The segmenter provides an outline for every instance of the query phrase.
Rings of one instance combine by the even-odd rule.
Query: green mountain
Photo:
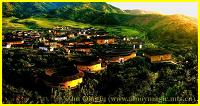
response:
[[[104,2],[81,2],[77,3],[69,3],[63,6],[66,8],[69,7],[67,8],[72,8],[76,10],[80,10],[89,9],[100,12],[109,13],[123,13],[123,11],[118,8],[115,7],[111,5]],[[63,9],[62,7],[61,9]]]
[[[124,12],[134,15],[138,15],[149,14],[161,14],[159,12],[151,11],[138,9],[133,9],[135,10],[124,10]]]
[[[85,9],[89,9],[100,12],[111,13],[123,13],[123,11],[115,7],[103,2],[97,2],[99,3],[93,2],[33,2],[4,2],[3,5],[3,16],[6,17],[14,16],[20,18],[25,18],[33,16],[46,16],[46,14],[49,14],[49,11],[57,9],[62,10],[64,6],[65,8],[63,9],[69,8],[79,10]]]
[[[25,18],[30,17],[36,15],[40,15],[48,12],[49,10],[54,9],[55,6],[51,3],[41,3],[43,2],[39,3],[35,2],[36,3],[26,2],[15,2],[17,3],[11,2],[4,2],[3,5],[3,17],[15,16],[16,17],[21,18]]]
[[[159,47],[167,48],[168,50],[173,51],[180,54],[184,52],[183,51],[187,50],[192,47],[193,47],[197,50],[198,27],[197,22],[195,18],[178,14],[172,15],[151,14],[150,14],[146,14],[142,15],[135,15],[127,21],[123,21],[123,25],[127,26],[131,26],[136,27],[142,31],[146,32],[147,34],[145,35],[146,39]]]
[[[183,15],[179,15],[175,14],[176,15],[170,15],[165,17],[150,28],[153,32],[151,32],[155,34],[153,35],[159,35],[156,37],[160,37],[162,36],[166,38],[164,39],[171,39],[186,38],[191,38],[195,40],[197,40],[197,23],[191,18]],[[172,37],[173,35],[173,38]]]
[[[106,12],[103,11],[107,11],[109,10],[100,11],[96,9],[87,7],[87,9],[84,5],[84,7],[80,6],[82,7],[75,7],[73,8],[69,7],[65,7],[58,9],[50,11],[48,15],[46,16],[49,18],[59,18],[81,22],[93,24],[108,25],[118,25],[120,21],[118,18],[119,17],[118,15],[120,14],[116,13]],[[112,11],[114,11],[113,9]]]

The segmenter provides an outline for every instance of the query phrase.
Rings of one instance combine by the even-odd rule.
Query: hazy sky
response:
[[[123,10],[128,9],[140,9],[154,11],[165,14],[182,14],[191,16],[196,17],[198,16],[198,3],[196,2],[162,2],[158,3],[154,2],[108,2],[108,4],[110,4]]]

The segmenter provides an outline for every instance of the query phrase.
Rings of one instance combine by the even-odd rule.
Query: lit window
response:
[[[109,41],[110,40],[105,40],[105,43],[108,43]]]
[[[119,58],[119,63],[123,63],[124,62],[124,58]]]

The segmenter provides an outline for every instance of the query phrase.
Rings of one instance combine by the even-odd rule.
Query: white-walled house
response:
[[[54,51],[54,48],[50,46],[39,46],[39,50],[48,51]]]
[[[53,37],[52,40],[59,41],[67,40],[67,36],[61,36],[57,37]]]
[[[3,43],[2,48],[11,48],[11,44],[4,44]]]

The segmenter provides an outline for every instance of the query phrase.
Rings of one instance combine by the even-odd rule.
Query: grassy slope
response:
[[[143,15],[134,15],[130,18],[132,19],[126,20],[125,20],[124,24],[127,25],[138,25],[144,27],[150,27],[157,23],[160,19],[161,20],[166,17],[165,15],[157,14],[145,14]]]
[[[153,43],[155,45],[151,47],[163,47],[169,49],[170,51],[174,51],[178,53],[182,52],[182,50],[186,50],[189,48],[198,48],[196,47],[197,45],[197,23],[195,19],[190,17],[177,14],[173,15],[163,15],[155,14],[151,15],[147,14],[147,15],[134,16],[134,17],[126,22],[124,22],[125,25],[129,25],[129,26],[133,25],[137,25],[140,26],[149,33],[145,36],[147,36],[149,41]]]
[[[107,27],[103,26],[95,25],[88,24],[66,20],[55,18],[34,18],[20,19],[20,20],[16,18],[12,17],[8,18],[3,18],[3,32],[5,33],[9,31],[16,30],[27,30],[39,28],[52,28],[59,25],[66,26],[70,26],[78,28],[83,28],[90,27],[101,28],[105,29],[109,32],[116,35],[120,35],[133,36],[142,35],[141,32],[136,29],[131,27],[119,26],[111,26]]]
[[[111,34],[120,36],[133,37],[137,37],[135,36],[142,38],[144,37],[145,33],[144,33],[133,27],[121,26],[108,26],[110,27],[106,27],[105,30],[106,30]]]
[[[154,39],[157,39],[162,38],[160,39],[164,40],[163,38],[167,36],[170,37],[174,37],[172,38],[178,39],[182,37],[190,38],[195,39],[196,39],[197,35],[197,22],[193,19],[189,17],[181,15],[162,15],[156,14],[150,15],[146,14],[148,15],[139,15],[134,17],[130,20],[126,22],[124,22],[124,24],[129,25],[138,25],[147,29],[152,32],[153,36],[150,36]]]
[[[153,39],[157,39],[156,42],[158,42],[158,45],[162,45],[162,47],[167,48],[172,51],[177,52],[175,53],[179,54],[183,53],[189,50],[193,50],[193,52],[197,53],[197,42],[198,32],[197,34],[198,29],[196,28],[198,28],[197,24],[192,18],[183,16],[181,15],[171,15],[161,20],[155,25],[151,27],[152,32],[151,33],[150,37]]]
[[[155,34],[156,33],[161,34],[157,36],[159,37],[163,35],[168,36],[170,35],[166,35],[170,33],[172,36],[169,36],[171,37],[173,36],[176,39],[183,37],[187,38],[191,38],[195,39],[197,37],[196,33],[197,35],[197,23],[193,20],[191,18],[180,15],[171,15],[169,16],[168,17],[163,19],[158,22],[157,23],[157,24],[152,27],[151,26],[151,30],[153,30]]]
[[[93,25],[81,23],[80,22],[76,22],[68,20],[65,20],[53,18],[49,19],[45,18],[34,18],[20,19],[12,17],[8,17],[10,18],[3,18],[3,33],[5,33],[9,32],[13,30],[29,30],[39,28],[52,28],[56,26],[62,25],[63,26],[70,26],[78,28],[90,27]],[[100,28],[102,27],[100,26],[94,26]]]
[[[17,18],[11,17],[9,18],[3,18],[2,25],[3,32],[8,32],[14,30],[29,30],[29,29],[26,25],[17,23],[14,23],[11,21]]]
[[[29,23],[33,23],[32,25],[33,25],[44,28],[52,28],[59,25],[66,26],[78,27],[80,28],[89,27],[92,25],[88,24],[78,23],[73,21],[67,20],[58,19],[54,18],[50,19],[40,18],[30,18],[26,19],[20,20],[17,22],[24,24]],[[32,26],[30,25],[26,25],[29,27]]]

